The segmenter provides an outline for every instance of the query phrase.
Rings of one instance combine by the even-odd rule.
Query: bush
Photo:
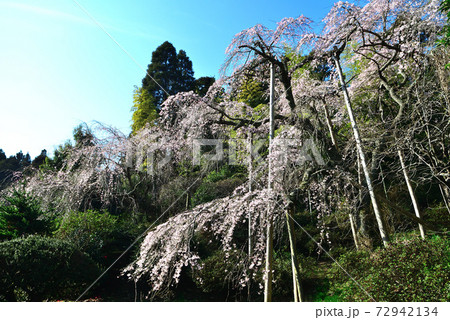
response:
[[[446,230],[450,229],[450,216],[448,211],[444,203],[438,203],[440,202],[436,203],[430,207],[424,210],[423,217],[430,225],[439,226],[445,231]]]
[[[193,279],[197,286],[205,293],[214,294],[215,297],[221,297],[226,298],[229,294],[230,289],[234,291],[236,284],[232,277],[232,273],[239,261],[239,258],[233,254],[227,258],[225,252],[219,250],[210,256],[202,261],[203,265],[201,269],[197,271]]]
[[[69,299],[73,300],[86,289],[99,274],[96,264],[85,254],[76,249],[73,245],[65,241],[39,236],[30,236],[26,238],[21,238],[0,243],[0,300],[7,301],[36,301]]]
[[[231,194],[235,189],[237,187],[243,183],[247,176],[246,173],[246,168],[242,166],[224,166],[215,171],[211,171],[203,180],[201,185],[196,190],[192,198],[192,207],[204,203],[211,201],[215,199],[225,197]]]
[[[273,289],[273,301],[293,301],[293,293],[292,270],[292,265],[290,252],[282,252],[274,251],[273,270],[273,282],[274,280]],[[261,283],[263,283],[263,279],[261,279]],[[302,277],[301,273],[299,276]]]
[[[231,178],[236,178],[245,179],[247,175],[246,174],[246,168],[242,166],[224,166],[219,169],[220,170],[210,172],[205,178],[204,181],[207,182],[217,182],[223,180],[225,180]]]
[[[90,210],[83,212],[71,212],[62,220],[58,229],[55,233],[55,236],[60,239],[69,241],[78,249],[89,254],[94,259],[98,258],[103,254],[102,249],[114,240],[114,236],[119,228],[117,217],[113,216],[105,211],[101,212]]]
[[[192,198],[192,208],[200,204],[208,202],[218,198],[222,198],[230,195],[235,189],[237,187],[243,183],[243,180],[236,178],[231,178],[227,179],[214,182],[203,182],[200,186],[196,191]]]
[[[417,302],[426,301],[448,301],[450,297],[450,246],[448,240],[437,237],[424,241],[417,239],[401,240],[385,248],[381,248],[370,254],[366,252],[351,252],[342,256],[338,261],[340,265],[352,275],[367,292],[377,301],[394,301],[402,302],[413,301]],[[371,301],[365,292],[335,264],[331,271],[333,284],[331,294],[338,293],[341,299],[347,301]]]
[[[5,203],[0,206],[0,240],[10,240],[24,235],[39,234],[49,234],[52,230],[53,224],[41,209],[38,200],[24,192],[16,191],[13,192],[12,196],[5,198]]]
[[[159,194],[158,201],[160,207],[160,211],[158,215],[164,212],[168,216],[172,216],[187,209],[189,200],[190,191],[186,193],[186,190],[190,190],[190,188],[194,188],[197,184],[195,178],[189,177],[180,176],[173,179],[162,186]],[[153,218],[156,219],[157,215]]]

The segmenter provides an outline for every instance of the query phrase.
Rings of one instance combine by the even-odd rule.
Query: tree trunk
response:
[[[272,302],[272,286],[273,254],[273,215],[270,211],[270,205],[267,211],[267,225],[266,244],[265,275],[264,298],[264,302]],[[270,123],[269,146],[269,161],[268,184],[268,189],[272,189],[272,177],[271,172],[272,166],[270,158],[270,155],[272,151],[272,143],[274,136],[274,93],[274,71],[273,64],[271,64],[270,69]]]
[[[416,199],[410,180],[409,176],[407,172],[404,160],[403,153],[401,150],[398,150],[398,153],[401,165],[405,180],[411,199],[414,209],[415,213],[418,218],[421,218],[420,212],[418,206]],[[422,224],[419,223],[419,228],[422,239],[425,240],[425,232]]]
[[[352,127],[357,149],[366,181],[374,212],[377,222],[379,230],[384,246],[387,246],[389,242],[389,238],[384,226],[382,217],[378,205],[375,195],[372,182],[367,165],[365,155],[362,146],[362,142],[360,136],[358,127],[354,117],[350,99],[348,93],[340,64],[339,57],[335,56],[333,57],[335,62],[343,92],[345,102],[349,116]]]
[[[283,64],[284,65],[279,65],[280,69],[281,79],[280,79],[285,91],[286,98],[290,107],[292,111],[296,108],[294,96],[292,90],[291,77],[289,76],[289,72],[287,71],[285,65]],[[271,64],[271,68],[273,69],[273,64]]]

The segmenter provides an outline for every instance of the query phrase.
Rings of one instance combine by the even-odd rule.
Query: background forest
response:
[[[135,88],[132,110],[132,132],[129,136],[100,123],[75,127],[72,141],[58,147],[50,158],[45,150],[33,160],[21,152],[8,158],[0,149],[0,301],[46,301],[65,300],[124,301],[450,301],[450,148],[450,27],[450,0],[373,0],[362,6],[338,1],[323,20],[325,26],[321,33],[315,33],[308,17],[283,18],[273,30],[260,25],[238,32],[227,49],[220,80],[207,76],[196,79],[187,53],[166,41],[154,51],[141,85]]]

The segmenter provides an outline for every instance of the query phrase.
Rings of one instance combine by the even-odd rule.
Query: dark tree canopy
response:
[[[16,172],[21,172],[31,164],[31,158],[28,152],[25,156],[22,151],[18,152],[15,156],[6,157],[6,155],[2,149],[0,149],[0,191],[6,187],[14,180],[14,176]]]
[[[183,49],[177,53],[175,48],[170,42],[166,41],[157,48],[152,54],[152,59],[148,67],[146,76],[142,79],[142,87],[136,87],[134,94],[134,103],[131,109],[133,113],[132,118],[132,134],[135,134],[147,124],[154,125],[157,123],[158,114],[161,108],[162,103],[166,100],[168,96],[183,92],[193,91],[201,96],[205,96],[209,88],[215,81],[215,77],[202,77],[195,80],[192,62]]]
[[[195,90],[194,88],[195,93],[196,93],[201,96],[205,96],[210,86],[215,82],[215,78],[213,77],[209,77],[205,76],[207,77],[201,77],[195,80]]]
[[[40,152],[42,153],[36,157],[32,162],[32,166],[37,169],[44,163],[47,157],[47,151],[48,150],[44,149]]]
[[[94,137],[92,133],[90,128],[84,123],[77,126],[73,131],[73,135],[75,142],[75,147],[79,147],[93,145],[93,139]]]
[[[20,167],[22,168],[29,165],[31,162],[31,158],[28,152],[25,156],[22,151],[20,151],[16,154],[15,158],[18,162]]]
[[[149,94],[155,98],[155,105],[158,110],[165,99],[170,95],[177,94],[175,93],[189,91],[194,88],[194,72],[192,68],[192,62],[187,55],[185,51],[181,50],[177,53],[175,48],[170,42],[166,41],[155,50],[152,54],[151,64],[148,65],[147,73],[142,82],[142,86]]]
[[[183,92],[193,90],[195,81],[192,62],[189,58],[184,50],[180,50],[177,55],[177,74],[178,78],[175,82],[176,85],[174,89],[178,92]]]

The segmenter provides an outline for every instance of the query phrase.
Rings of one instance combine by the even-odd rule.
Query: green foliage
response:
[[[36,301],[74,299],[98,276],[99,272],[94,262],[85,254],[81,252],[68,242],[40,236],[30,236],[0,243],[0,301]]]
[[[59,145],[57,149],[54,152],[54,156],[50,164],[54,166],[57,170],[58,169],[62,168],[63,164],[69,153],[72,148],[72,143],[71,145],[70,141],[67,141],[63,144]]]
[[[414,301],[448,301],[450,297],[450,240],[437,237],[424,241],[417,239],[401,240],[384,249],[378,249],[372,254],[364,251],[356,252],[350,252],[341,256],[338,262],[353,277],[378,301],[395,301],[399,302]],[[331,274],[333,285],[330,294],[338,294],[343,301],[369,301],[370,299],[359,287],[355,282],[351,280],[345,272],[335,264],[332,269]]]
[[[305,59],[309,58],[308,56],[298,52],[297,50],[287,47],[285,55],[289,62],[290,69],[295,69],[291,78],[295,79],[299,78],[306,70],[310,72],[310,77],[315,80],[323,81],[327,79],[330,75],[332,70],[328,64],[324,61],[320,61],[320,63],[316,65],[312,66],[309,62],[304,64],[301,68],[298,68],[299,65],[302,64]]]
[[[198,187],[192,198],[192,207],[215,199],[224,197],[228,195],[238,186],[243,183],[243,179],[245,179],[245,168],[237,166],[232,167],[228,166],[222,166],[219,170],[210,172],[203,180],[202,184]]]
[[[257,107],[258,105],[267,103],[268,101],[267,97],[265,93],[265,87],[263,83],[256,80],[250,76],[246,76],[241,85],[239,89],[240,89],[237,99],[239,102],[243,102],[253,108]]]
[[[450,25],[448,24],[445,26],[444,33],[445,31],[443,39],[441,41],[442,44],[446,46],[450,45]],[[440,8],[443,13],[447,15],[447,16],[450,21],[450,0],[443,0]]]
[[[138,223],[127,214],[119,216],[114,216],[105,211],[100,212],[91,210],[86,212],[69,212],[60,222],[59,228],[55,233],[55,237],[68,242],[76,249],[85,254],[104,270],[110,268],[108,273],[103,276],[99,282],[99,287],[90,292],[90,294],[97,295],[108,300],[118,301],[129,300],[132,293],[125,290],[129,288],[125,283],[125,279],[116,277],[120,272],[129,262],[134,252],[130,251],[124,255],[125,251],[129,246],[143,230],[147,227]],[[122,257],[117,262],[118,256]]]
[[[23,155],[22,151],[18,152],[15,156],[6,157],[6,155],[2,149],[0,149],[0,190],[6,188],[14,179],[14,175],[18,172],[22,172],[30,166],[31,162],[31,158],[29,154]]]
[[[435,204],[427,208],[423,211],[423,218],[431,225],[435,225],[433,226],[439,225],[443,227],[443,229],[449,230],[450,228],[450,215],[445,205],[445,203],[441,202],[436,202]]]
[[[202,268],[195,274],[194,281],[203,292],[226,297],[231,280],[230,273],[237,267],[240,260],[238,256],[233,252],[229,253],[229,257],[227,259],[225,252],[218,250],[202,261]]]
[[[215,182],[203,182],[196,191],[192,198],[192,205],[193,207],[197,205],[211,201],[215,199],[222,198],[227,196],[231,194],[234,189],[243,183],[243,180],[236,178],[227,178],[229,179],[222,180]]]
[[[215,78],[213,77],[201,77],[195,80],[194,88],[194,92],[202,97],[205,96],[208,91],[209,87],[215,82]]]
[[[349,81],[352,77],[356,77],[357,76],[366,68],[368,64],[368,60],[363,58],[357,60],[352,62],[353,63],[349,63],[355,54],[353,49],[357,48],[358,44],[354,42],[351,42],[345,49],[342,55],[342,56],[345,66],[344,70],[345,74],[346,81]],[[369,54],[370,57],[374,54]]]
[[[48,159],[47,155],[47,151],[48,150],[44,149],[40,152],[42,153],[34,159],[31,164],[32,166],[33,167],[37,169],[46,162],[47,158]]]
[[[292,301],[293,299],[292,295],[293,289],[291,257],[289,252],[274,252],[274,257],[273,266],[274,270],[273,275],[273,279],[275,283],[273,287],[273,297],[274,301]]]
[[[147,73],[142,82],[142,88],[149,93],[148,94],[154,98],[154,103],[158,111],[161,107],[161,105],[168,96],[181,92],[189,91],[194,89],[194,72],[192,68],[192,63],[185,51],[181,50],[177,53],[175,48],[170,42],[166,41],[157,48],[152,54],[151,64],[148,65]]]
[[[166,41],[157,48],[152,54],[152,59],[148,67],[146,75],[142,81],[142,87],[135,87],[134,94],[132,112],[132,135],[141,129],[147,124],[154,125],[163,102],[167,99],[168,95],[173,95],[179,92],[185,92],[194,90],[201,95],[205,95],[210,85],[214,82],[214,78],[209,77],[205,77],[195,80],[191,61],[184,50],[180,50],[177,54],[175,47],[170,42]]]
[[[74,128],[73,132],[73,136],[75,143],[75,147],[77,148],[85,146],[90,146],[94,145],[94,135],[91,129],[86,123],[83,123]]]
[[[210,182],[215,182],[229,178],[245,178],[246,171],[245,167],[233,166],[234,167],[228,166],[224,166],[219,169],[220,170],[210,172],[203,181]]]
[[[151,96],[147,90],[144,90],[141,86],[140,88],[136,87],[134,91],[133,100],[133,106],[131,110],[133,111],[132,120],[132,134],[135,134],[147,124],[154,125],[158,115],[155,104],[155,99]]]
[[[45,212],[42,211],[38,200],[27,194],[26,192],[15,190],[11,196],[5,198],[5,202],[0,205],[0,239],[4,240],[16,238],[23,235],[40,234],[49,234],[53,228],[53,224],[49,219]]]
[[[358,299],[361,295],[363,301],[367,301],[368,297],[364,295],[364,292],[359,292],[361,291],[358,285],[349,278],[345,270],[355,279],[360,283],[363,278],[368,274],[371,266],[370,255],[369,251],[349,251],[349,252],[341,256],[335,264],[331,267],[329,278],[331,279],[332,285],[330,289],[329,295],[339,295],[343,301],[361,301]],[[357,293],[357,298],[351,295]]]
[[[100,257],[103,252],[102,249],[108,244],[113,241],[113,236],[118,229],[119,229],[118,218],[105,211],[101,212],[90,210],[85,212],[70,212],[62,220],[58,229],[55,233],[55,236],[60,239],[69,241],[79,250],[88,253],[92,258],[96,259]]]
[[[190,194],[189,190],[186,194],[186,190],[195,183],[195,178],[188,176],[180,176],[173,179],[162,186],[158,196],[158,202],[160,209],[160,213],[165,212],[169,216],[177,213],[186,210],[189,205],[190,199],[189,200]],[[159,215],[152,217],[156,219]]]
[[[253,111],[254,111],[254,120],[261,120],[267,118],[269,115],[269,106],[266,104],[261,104],[257,106],[256,106]]]

